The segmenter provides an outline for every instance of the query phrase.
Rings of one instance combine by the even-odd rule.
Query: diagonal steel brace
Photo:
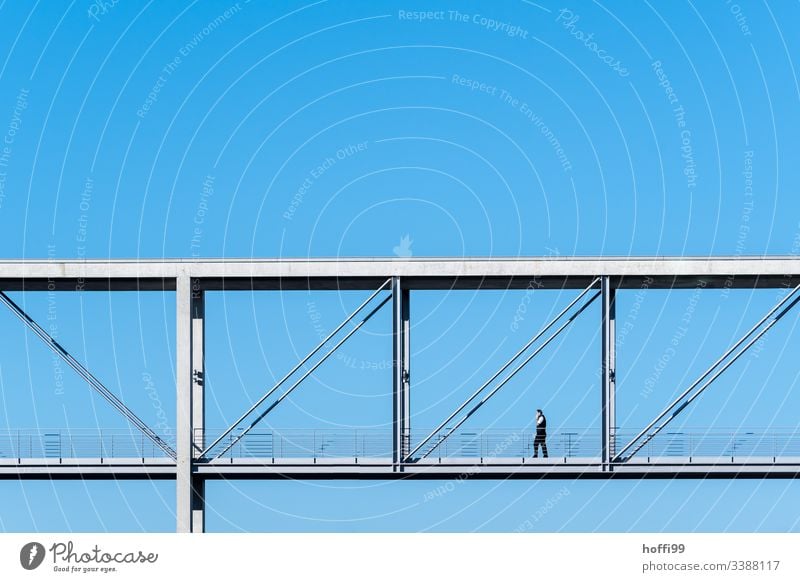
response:
[[[389,278],[363,302],[325,338],[310,352],[276,383],[243,414],[209,445],[200,453],[200,457],[203,457],[229,434],[246,418],[254,411],[296,372],[328,342],[337,333],[349,322],[393,280]]]
[[[237,443],[296,388],[323,363],[344,343],[392,298],[391,294],[385,298],[374,308],[318,361],[307,371],[289,388],[236,437],[218,454],[214,458],[220,458]],[[203,456],[226,435],[222,435],[209,447],[204,451]],[[224,434],[229,434],[236,425],[235,425]],[[272,394],[279,384],[267,394]]]
[[[800,301],[800,296],[794,299],[742,348],[733,358],[728,361],[715,373],[693,394],[685,401],[659,426],[652,432],[648,432],[672,410],[720,365],[724,361],[800,290],[799,284],[785,297],[780,301],[757,323],[696,380],[677,398],[668,406],[645,428],[624,447],[616,455],[614,462],[624,462],[631,458],[649,442],[670,422],[676,417],[710,385],[764,335]],[[644,435],[647,435],[626,458],[622,456],[629,449]]]
[[[425,458],[440,445],[503,386],[509,381],[580,315],[602,293],[598,292],[585,303],[556,331],[541,345],[528,356],[502,381],[494,388],[451,428],[427,451],[420,457]],[[407,460],[462,410],[472,400],[517,359],[519,355],[525,351],[549,329],[590,290],[599,281],[595,279],[592,283],[555,318],[549,323],[521,350],[488,381],[466,401],[424,440],[408,455]]]
[[[50,349],[60,357],[71,367],[91,386],[130,422],[157,446],[173,459],[176,459],[176,453],[169,445],[117,397],[107,388],[84,366],[79,362],[9,297],[4,292],[0,291],[0,302],[4,303],[15,316],[19,319],[41,339]]]

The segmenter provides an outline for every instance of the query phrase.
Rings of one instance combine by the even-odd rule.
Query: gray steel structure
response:
[[[277,478],[372,479],[526,478],[762,478],[767,477],[794,478],[800,475],[800,457],[633,457],[648,441],[800,300],[800,257],[772,257],[644,258],[431,258],[145,260],[0,260],[0,291],[53,291],[174,291],[176,295],[176,408],[176,445],[174,450],[146,427],[138,427],[169,457],[126,459],[8,459],[0,461],[0,479],[175,479],[177,486],[177,531],[202,532],[205,528],[205,483],[210,479],[273,479]],[[444,423],[452,419],[585,296],[590,298],[545,342],[550,341],[598,297],[601,308],[602,383],[600,453],[598,458],[428,458],[453,431],[430,443],[437,430],[421,443],[411,443],[410,408],[410,291],[426,289],[581,289],[585,290]],[[626,289],[698,288],[784,288],[789,292],[760,322],[686,391],[687,401],[676,400],[644,431],[622,448],[615,441],[615,302],[617,293]],[[289,459],[233,459],[223,455],[373,314],[390,300],[393,317],[393,413],[391,458]],[[211,290],[326,290],[349,289],[374,290],[370,298],[234,424],[211,444],[206,443],[204,413],[205,293]],[[390,295],[239,435],[224,443],[227,436],[382,291]],[[63,358],[72,357],[52,339],[38,332],[38,326],[3,293],[4,303]],[[77,362],[73,367],[102,395],[105,387]],[[105,397],[134,423],[141,421],[110,393]],[[459,420],[459,426],[508,380],[508,376]],[[515,369],[512,375],[543,348],[545,343]],[[743,344],[743,348],[720,369],[716,369]],[[767,326],[751,339],[762,323]],[[651,432],[658,420],[668,419]]]

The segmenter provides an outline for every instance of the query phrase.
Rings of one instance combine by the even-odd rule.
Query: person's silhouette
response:
[[[548,457],[548,452],[546,442],[546,418],[541,409],[537,409],[536,414],[536,432],[533,445],[533,457],[538,458],[538,448],[541,447],[544,459]]]

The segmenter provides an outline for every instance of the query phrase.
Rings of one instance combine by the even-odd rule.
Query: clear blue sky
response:
[[[800,112],[796,3],[710,3],[390,2],[30,2],[0,1],[0,257],[16,258],[661,255],[785,255],[800,252],[797,146]],[[258,482],[209,484],[209,531],[514,531],[528,521],[540,531],[797,531],[800,486],[790,481],[516,482],[458,482],[446,493],[426,502],[438,482]],[[619,346],[619,423],[625,428],[641,427],[777,301],[777,291],[687,291],[620,294],[618,316],[632,324]],[[517,330],[511,328],[524,292],[413,294],[413,426],[432,428],[571,298],[574,292],[537,293]],[[14,295],[39,322],[53,313],[59,339],[149,423],[174,423],[174,295],[59,294],[50,305],[46,293]],[[319,341],[312,313],[329,331],[366,295],[361,293],[238,294],[209,296],[208,426],[223,428]],[[174,530],[174,483],[0,483],[0,530]],[[470,427],[528,427],[535,407],[546,407],[551,431],[598,427],[599,310],[594,308],[471,420]],[[379,314],[272,417],[273,427],[323,428],[333,426],[385,428],[391,414],[388,372],[368,369],[390,358],[388,313]],[[0,429],[126,426],[69,371],[58,386],[51,355],[8,314],[0,311],[5,346],[0,357]],[[798,405],[796,313],[771,332],[760,352],[738,363],[680,420],[684,427],[796,428]],[[690,306],[690,324],[663,371],[653,374]]]

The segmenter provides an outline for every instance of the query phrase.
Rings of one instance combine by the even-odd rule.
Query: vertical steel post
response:
[[[601,280],[602,306],[602,330],[601,348],[602,352],[601,377],[601,397],[602,437],[601,463],[603,471],[610,471],[610,461],[615,457],[615,426],[616,422],[615,411],[616,355],[615,350],[616,330],[616,316],[615,312],[616,290],[608,276],[603,276]]]
[[[191,351],[192,387],[191,401],[192,411],[191,425],[193,441],[192,458],[196,459],[200,457],[205,445],[204,423],[205,419],[204,405],[205,371],[204,365],[205,327],[205,294],[198,279],[193,279],[191,293]],[[191,505],[192,517],[191,532],[196,533],[201,533],[205,531],[205,480],[193,474],[192,479]]]
[[[192,341],[191,280],[187,274],[179,274],[176,279],[176,452],[176,516],[178,533],[188,533],[192,531],[192,384]]]
[[[393,404],[393,462],[396,470],[401,470],[400,466],[403,460],[408,454],[410,447],[410,314],[409,302],[410,296],[409,290],[403,288],[400,277],[393,277],[392,282],[393,304]]]

